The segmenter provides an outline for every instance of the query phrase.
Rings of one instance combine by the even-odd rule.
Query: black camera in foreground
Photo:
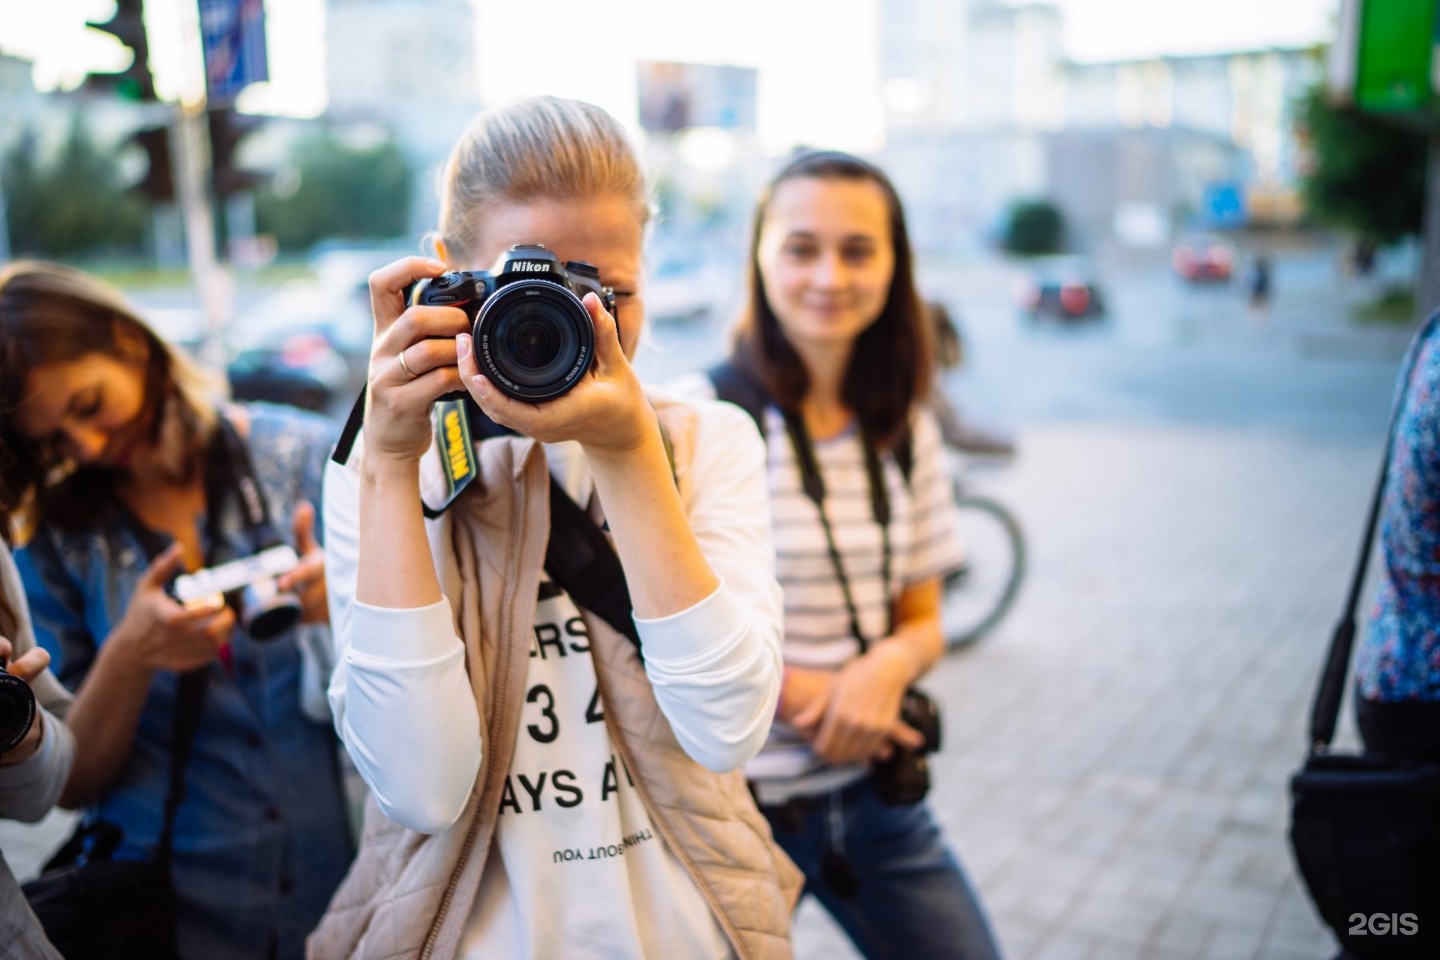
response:
[[[22,742],[32,726],[36,716],[36,703],[33,691],[25,681],[8,673],[5,660],[0,657],[0,754],[13,750]]]
[[[613,317],[616,303],[613,290],[600,284],[598,267],[583,261],[562,262],[542,245],[515,245],[501,255],[489,271],[457,271],[415,283],[407,293],[408,305],[451,306],[464,310],[472,323],[475,354],[480,371],[506,395],[533,403],[552,399],[569,391],[589,369],[594,353],[594,324],[580,299],[588,292],[596,293]]]
[[[927,757],[941,748],[941,720],[938,706],[932,698],[921,690],[912,687],[906,691],[901,706],[900,719],[923,736],[925,742],[920,748],[912,750],[897,747],[887,760],[873,762],[872,767],[872,784],[878,797],[887,805],[907,805],[917,803],[925,798],[930,787],[930,777]]]

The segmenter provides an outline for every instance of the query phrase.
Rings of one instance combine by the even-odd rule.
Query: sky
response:
[[[788,143],[804,140],[860,148],[857,131],[873,129],[881,116],[874,39],[884,4],[871,0],[724,0],[713,5],[664,0],[546,0],[544,55],[513,39],[535,30],[532,6],[506,0],[476,0],[480,14],[480,81],[486,97],[497,102],[524,93],[545,92],[588,98],[620,113],[633,106],[633,58],[719,63],[760,68],[760,132],[783,128]],[[1067,54],[1082,61],[1310,44],[1328,38],[1340,0],[1205,0],[1186,4],[1158,0],[1054,0],[1065,15]],[[87,67],[121,69],[127,55],[107,36],[84,30],[84,19],[107,19],[114,0],[0,0],[0,50],[35,60],[34,81],[42,90],[75,85]],[[267,0],[271,83],[249,88],[239,106],[244,110],[312,117],[324,110],[325,100],[324,22],[324,0]],[[153,62],[162,96],[176,94],[182,82],[185,46],[182,24],[193,15],[195,0],[146,0]],[[817,113],[817,90],[833,108]]]

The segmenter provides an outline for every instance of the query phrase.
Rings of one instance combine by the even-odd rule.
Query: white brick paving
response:
[[[928,684],[945,697],[948,745],[936,765],[934,803],[990,910],[1007,956],[1027,960],[1047,958],[1178,960],[1328,960],[1336,950],[1294,877],[1285,837],[1287,776],[1300,759],[1311,685],[1342,595],[1378,453],[1378,438],[1350,443],[1255,433],[1085,425],[1037,427],[1023,435],[1021,460],[983,485],[1015,505],[1030,534],[1032,573],[1022,604],[998,634],[942,662]],[[800,955],[812,959],[853,956],[819,909],[803,910],[796,929]]]

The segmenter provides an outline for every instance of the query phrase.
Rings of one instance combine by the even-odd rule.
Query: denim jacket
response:
[[[218,659],[210,666],[207,693],[174,830],[174,878],[179,898],[178,935],[182,956],[213,960],[285,960],[302,957],[304,940],[323,912],[353,856],[331,726],[305,718],[301,709],[301,659],[295,630],[267,642],[252,641],[237,626],[228,665]],[[97,651],[121,619],[149,560],[136,520],[119,508],[107,510],[92,528],[78,531],[42,528],[18,556],[39,643],[51,652],[60,679],[73,690],[82,683]],[[129,756],[117,779],[86,816],[118,824],[125,831],[119,858],[150,857],[158,838],[168,781],[177,674],[161,671],[154,676]],[[319,508],[323,465],[334,438],[333,426],[322,418],[288,408],[254,404],[247,445],[277,533],[291,541],[293,508],[304,499]],[[220,542],[203,544],[213,563],[250,554],[254,547],[233,497],[214,525]]]

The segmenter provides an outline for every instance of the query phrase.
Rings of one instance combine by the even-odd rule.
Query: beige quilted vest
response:
[[[479,886],[496,823],[501,791],[515,745],[549,519],[547,464],[541,446],[526,438],[493,439],[479,445],[476,487],[452,507],[454,548],[464,586],[457,602],[451,598],[483,727],[483,762],[467,806],[457,822],[439,835],[420,834],[393,823],[369,799],[359,855],[307,945],[310,960],[376,960],[454,957]],[[803,882],[799,872],[774,841],[767,823],[756,809],[741,771],[716,775],[686,755],[657,704],[633,645],[599,618],[583,610],[610,736],[632,775],[658,833],[695,882],[739,958],[791,958],[790,919]],[[695,414],[681,404],[658,405],[672,443],[683,495]]]

